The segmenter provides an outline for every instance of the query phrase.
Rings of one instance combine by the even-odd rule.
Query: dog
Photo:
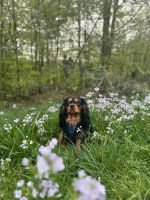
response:
[[[90,118],[89,111],[87,104],[84,98],[80,97],[76,98],[72,97],[67,97],[63,102],[60,108],[59,119],[60,134],[58,139],[58,143],[59,145],[63,145],[68,144],[68,143],[77,145],[80,149],[80,144],[86,141],[87,137],[88,139],[90,135],[92,137],[93,129]]]

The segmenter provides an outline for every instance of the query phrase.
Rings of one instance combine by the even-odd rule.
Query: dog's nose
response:
[[[70,107],[73,108],[75,104],[73,102],[72,104],[71,102]]]

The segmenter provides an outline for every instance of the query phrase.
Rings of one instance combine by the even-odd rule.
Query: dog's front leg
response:
[[[81,143],[81,139],[77,138],[79,139],[76,139],[75,143],[76,142],[77,149],[80,150]]]
[[[63,131],[61,131],[58,139],[58,145],[64,146],[65,144],[65,139]]]

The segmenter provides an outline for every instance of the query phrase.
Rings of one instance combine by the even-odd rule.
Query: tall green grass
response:
[[[109,111],[100,111],[92,109],[91,112],[91,118],[94,128],[97,133],[89,142],[83,145],[80,151],[77,150],[75,146],[69,145],[64,148],[57,147],[56,150],[57,154],[63,158],[65,166],[65,170],[55,176],[55,180],[59,183],[62,194],[61,200],[74,200],[76,196],[72,186],[73,179],[77,177],[77,171],[80,169],[84,169],[86,173],[100,180],[105,185],[106,189],[107,199],[118,200],[150,200],[150,125],[149,116],[144,116],[142,121],[140,112],[135,116],[133,120],[129,120],[118,123],[112,120],[111,127],[113,130],[113,134],[107,133],[107,128],[110,124],[105,119]],[[21,165],[21,161],[23,157],[29,157],[33,165],[35,164],[38,151],[38,149],[41,144],[46,145],[51,138],[57,138],[59,133],[58,122],[58,111],[53,113],[47,112],[48,106],[46,105],[35,109],[36,113],[33,117],[32,122],[23,127],[22,122],[27,113],[33,113],[34,111],[29,108],[19,109],[5,109],[0,121],[0,159],[4,159],[4,164],[0,163],[0,199],[9,200],[14,200],[13,193],[15,189],[17,180],[22,179],[28,180],[31,175],[29,171],[24,169]],[[43,116],[44,113],[48,113],[48,118],[43,125],[46,131],[43,135],[39,134],[36,126],[35,121]],[[4,124],[11,124],[12,126],[10,133],[4,130]],[[28,148],[24,149],[20,147],[23,140],[27,140]],[[5,158],[10,158],[12,161],[7,162]],[[14,121],[17,117],[20,121],[16,123]],[[29,144],[32,139],[33,144]]]

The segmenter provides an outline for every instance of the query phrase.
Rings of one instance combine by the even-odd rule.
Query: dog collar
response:
[[[67,126],[68,131],[70,134],[74,134],[76,129],[76,127],[75,127],[71,124],[68,123]]]

